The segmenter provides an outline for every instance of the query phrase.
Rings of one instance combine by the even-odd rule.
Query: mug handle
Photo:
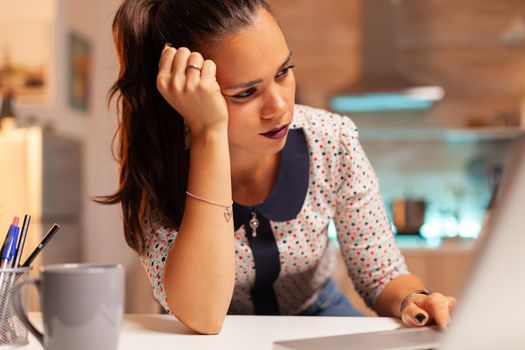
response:
[[[21,295],[20,291],[22,287],[29,284],[34,284],[40,291],[40,285],[41,281],[33,278],[27,278],[26,280],[19,284],[14,287],[12,291],[12,304],[15,311],[19,319],[44,347],[44,335],[34,327],[34,325],[30,321],[27,316],[21,301]]]

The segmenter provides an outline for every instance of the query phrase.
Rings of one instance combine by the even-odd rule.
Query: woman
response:
[[[201,333],[214,334],[219,332],[226,314],[359,315],[330,279],[335,267],[334,252],[326,240],[329,220],[334,220],[342,253],[356,288],[369,305],[381,315],[401,317],[405,325],[420,326],[435,321],[441,328],[446,326],[455,299],[428,291],[417,277],[410,275],[395,243],[379,192],[378,181],[358,142],[356,128],[349,118],[294,103],[295,83],[291,53],[276,21],[264,0],[124,0],[115,17],[113,29],[120,62],[120,74],[110,94],[119,94],[120,119],[119,132],[120,189],[104,203],[121,203],[127,244],[139,253],[153,285],[155,296],[165,308],[191,329]]]

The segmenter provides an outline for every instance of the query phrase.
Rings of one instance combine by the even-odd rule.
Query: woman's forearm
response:
[[[380,294],[375,304],[374,309],[380,316],[389,316],[400,317],[400,307],[403,300],[411,291],[425,289],[424,283],[415,275],[400,275],[387,284]]]
[[[175,316],[190,328],[200,333],[213,334],[220,332],[233,292],[235,276],[235,263],[233,217],[226,222],[223,208],[192,198],[188,196],[182,222],[175,242],[165,265],[164,283],[169,307]],[[188,191],[201,197],[229,206],[232,201],[231,181],[229,151],[227,139],[227,127],[221,129],[192,136]]]

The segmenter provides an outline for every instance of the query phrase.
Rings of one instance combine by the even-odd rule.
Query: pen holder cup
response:
[[[15,287],[20,285],[19,291],[20,295],[20,300],[26,314],[27,314],[29,296],[28,291],[27,284],[23,285],[22,284],[28,276],[31,267],[25,267],[23,268],[12,268],[0,270],[0,350],[7,349],[13,349],[28,344],[28,331],[26,327],[20,320],[13,306],[13,299],[15,296]]]

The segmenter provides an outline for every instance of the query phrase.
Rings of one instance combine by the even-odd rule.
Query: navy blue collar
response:
[[[269,220],[276,221],[285,221],[295,219],[301,210],[308,190],[309,170],[309,163],[308,148],[303,128],[289,130],[285,146],[280,154],[279,171],[277,179],[269,195],[263,202],[253,206],[245,206],[234,202],[233,206],[234,222],[235,231],[250,220],[251,216],[250,213],[253,208],[260,214]]]

